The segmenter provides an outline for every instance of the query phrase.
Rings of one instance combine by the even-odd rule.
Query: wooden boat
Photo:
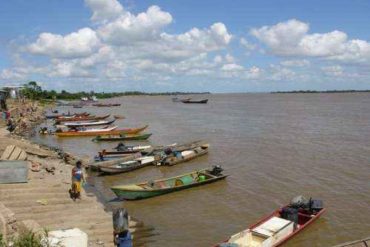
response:
[[[74,117],[85,116],[89,116],[90,114],[86,112],[82,113],[68,114],[47,114],[44,116],[48,119],[53,119],[61,117]]]
[[[75,121],[69,122],[64,123],[64,126],[71,127],[79,127],[92,126],[109,125],[115,122],[115,119],[108,121],[103,121],[87,122],[79,122]]]
[[[92,104],[93,106],[102,107],[110,107],[117,106],[121,106],[121,104],[113,103],[114,104],[110,103],[106,104],[102,103],[97,103],[99,104]]]
[[[121,115],[114,115],[112,116],[116,119],[125,119],[125,117]]]
[[[131,154],[128,154],[128,155],[121,158],[110,160],[105,161],[97,162],[90,163],[87,167],[92,170],[96,171],[100,171],[100,169],[101,167],[110,166],[114,164],[118,164],[122,162],[129,161],[133,160],[137,158],[142,157],[142,154],[140,153],[135,153]]]
[[[189,188],[206,184],[218,181],[227,177],[227,175],[223,175],[222,172],[223,170],[218,166],[211,169],[204,169],[188,173],[174,177],[162,179],[135,184],[113,186],[111,189],[116,195],[120,199],[131,200],[135,200],[153,197]]]
[[[165,157],[161,160],[160,164],[162,165],[166,165],[170,166],[178,164],[184,162],[186,162],[195,158],[199,157],[208,153],[209,144],[205,144],[203,145],[181,151],[173,151],[169,149],[168,148],[168,152],[165,151]]]
[[[125,146],[125,148],[124,150],[116,151],[106,151],[105,149],[99,152],[98,155],[94,156],[94,160],[97,162],[105,161],[115,159],[121,158],[131,154],[140,152],[140,153],[144,154],[148,154],[149,152],[150,151],[146,152],[145,150],[149,150],[151,151],[152,146],[148,145],[144,146]]]
[[[95,137],[92,141],[98,142],[103,141],[115,141],[134,140],[146,140],[152,135],[151,133],[143,134],[132,134],[120,133],[117,135],[111,135],[99,136]]]
[[[148,127],[146,126],[139,128],[118,129],[117,130],[117,125],[112,127],[108,127],[96,129],[74,130],[59,132],[55,132],[55,134],[59,137],[69,137],[88,136],[96,136],[113,135],[136,134]]]
[[[187,99],[185,100],[181,100],[182,103],[191,104],[191,103],[202,104],[206,104],[208,101],[208,99],[198,100],[199,101]]]
[[[140,157],[130,161],[122,162],[121,163],[108,166],[104,166],[99,169],[104,173],[109,174],[114,174],[127,172],[138,169],[155,164],[157,161],[155,157],[153,156],[143,156],[145,157]]]
[[[225,242],[215,246],[221,247],[232,246],[247,247],[251,246],[256,247],[274,247],[282,245],[284,243],[300,232],[317,219],[326,211],[321,200],[312,200],[311,198],[307,204],[298,204],[292,203],[275,211],[247,229],[232,236]]]
[[[111,115],[106,115],[104,116],[87,116],[69,117],[59,117],[55,120],[57,124],[59,124],[63,122],[80,121],[93,121],[102,120],[107,118]]]

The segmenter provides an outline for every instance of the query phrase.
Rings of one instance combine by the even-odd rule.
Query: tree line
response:
[[[49,90],[43,90],[41,86],[35,81],[31,81],[26,84],[24,84],[21,93],[27,98],[35,100],[78,100],[84,97],[89,97],[94,96],[101,99],[108,98],[118,97],[122,96],[139,95],[175,95],[198,94],[209,94],[209,92],[170,92],[150,93],[138,91],[114,92],[96,92],[92,91],[88,92],[76,92],[74,93],[63,90],[60,92],[53,90],[47,91]]]

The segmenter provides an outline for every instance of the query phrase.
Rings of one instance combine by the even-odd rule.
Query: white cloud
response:
[[[232,63],[230,64],[226,64],[222,66],[221,70],[226,71],[240,71],[244,70],[244,67],[240,65]]]
[[[322,68],[322,71],[326,74],[324,75],[331,76],[342,76],[344,75],[344,71],[342,66],[338,65],[335,65],[331,66],[327,66]]]
[[[251,43],[244,38],[242,38],[244,37],[240,38],[240,43],[242,47],[246,50],[246,54],[249,55],[251,51],[255,50],[257,47],[256,45]]]
[[[288,67],[303,67],[310,66],[310,61],[305,59],[300,59],[302,60],[285,60],[279,63],[282,65]]]
[[[167,12],[162,11],[158,6],[150,6],[146,12],[140,13],[136,16],[128,12],[125,13],[115,20],[102,26],[98,30],[98,34],[105,42],[116,45],[123,45],[141,41],[148,41],[154,39],[159,36],[161,29],[172,22],[172,16]]]
[[[342,60],[348,62],[370,62],[370,43],[362,40],[348,40],[347,34],[338,30],[326,33],[317,33],[309,34],[309,24],[293,19],[270,26],[264,26],[260,28],[253,28],[250,33],[267,46],[273,54],[281,56],[300,56],[321,57],[334,60]]]
[[[124,12],[122,5],[116,0],[85,0],[86,5],[93,11],[93,16],[92,14],[91,20],[96,22],[105,21],[112,19],[118,16]]]
[[[95,31],[89,28],[84,28],[77,31],[64,36],[58,34],[46,33],[41,33],[38,38],[36,42],[29,45],[28,50],[33,54],[44,55],[54,57],[62,58],[66,58],[85,57],[92,54],[96,50],[100,43]]]

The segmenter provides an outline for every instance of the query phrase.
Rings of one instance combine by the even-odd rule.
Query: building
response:
[[[4,86],[3,89],[4,92],[5,90],[8,94],[8,97],[15,99],[19,99],[21,96],[21,88],[22,90],[23,86]]]

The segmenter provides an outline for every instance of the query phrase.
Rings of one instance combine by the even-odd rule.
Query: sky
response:
[[[0,5],[0,85],[20,85],[32,80],[40,83],[44,89],[107,92],[136,90],[150,92],[185,91],[207,91],[216,93],[285,91],[294,90],[319,90],[370,89],[370,0],[328,0],[324,1],[282,0],[228,0],[159,0],[155,1],[141,0],[1,0]]]

